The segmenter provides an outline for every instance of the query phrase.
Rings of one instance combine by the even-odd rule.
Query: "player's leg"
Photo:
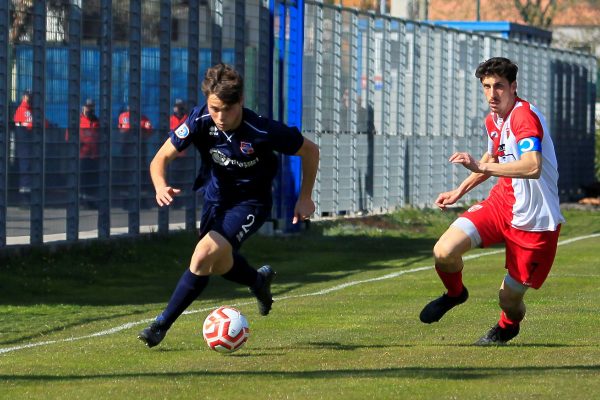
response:
[[[250,292],[257,297],[259,313],[264,316],[268,315],[272,307],[273,301],[271,290],[271,284],[277,273],[268,265],[264,265],[257,270],[249,264],[247,260],[239,252],[233,252],[233,267],[221,276],[226,279],[249,287]]]
[[[479,345],[504,344],[519,334],[521,321],[525,318],[526,308],[523,298],[528,288],[539,289],[545,281],[551,269],[556,252],[560,229],[559,225],[556,231],[534,232],[529,232],[511,228],[506,233],[506,265],[508,272],[499,291],[499,303],[501,310],[499,321],[490,331],[475,343]]]
[[[251,266],[245,258],[239,252],[242,243],[246,240],[260,228],[270,213],[270,207],[245,205],[240,205],[228,209],[223,215],[222,222],[220,225],[221,233],[226,237],[233,246],[233,258],[231,267],[227,270],[223,272],[222,276],[226,279],[249,287],[251,293],[257,297],[259,313],[264,316],[268,315],[271,309],[273,301],[270,286],[276,274],[274,270],[268,265],[263,266],[257,270]]]
[[[144,329],[137,337],[149,347],[156,346],[163,340],[168,330],[175,321],[195,299],[199,296],[206,286],[211,274],[221,274],[232,266],[232,248],[228,241],[220,233],[210,230],[198,243],[193,253],[189,268],[184,272],[177,284],[165,309],[148,328]]]
[[[469,250],[473,246],[473,242],[469,234],[465,232],[465,227],[460,225],[470,225],[475,232],[474,226],[469,221],[464,218],[458,218],[440,238],[434,247],[435,269],[447,291],[443,295],[427,304],[420,313],[420,320],[425,323],[432,323],[440,320],[444,314],[454,307],[465,302],[468,297],[468,292],[462,281],[462,274],[463,264],[462,255]]]
[[[523,299],[528,287],[519,282],[507,274],[502,283],[499,293],[499,304],[501,311],[499,321],[482,337],[474,344],[479,345],[484,345],[505,344],[519,334],[520,330],[520,323],[524,318],[526,311],[526,307]]]

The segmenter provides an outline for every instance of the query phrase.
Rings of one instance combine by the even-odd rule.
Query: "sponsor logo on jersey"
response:
[[[183,139],[185,139],[189,134],[189,129],[186,123],[182,123],[175,131],[175,134],[178,138]]]
[[[257,157],[253,160],[245,162],[242,162],[231,158],[218,149],[212,148],[210,151],[213,161],[217,164],[223,166],[227,166],[231,165],[236,166],[242,168],[249,168],[255,165],[260,161]]]
[[[483,208],[483,206],[479,204],[475,205],[474,205],[470,207],[467,211],[468,212],[474,212],[479,210]]]
[[[252,143],[241,141],[240,144],[240,149],[243,154],[250,155],[254,153],[254,150],[252,146]]]

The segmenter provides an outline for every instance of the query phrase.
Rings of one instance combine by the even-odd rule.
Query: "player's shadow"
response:
[[[505,378],[514,377],[516,373],[535,374],[558,372],[580,372],[584,373],[600,371],[600,364],[590,365],[534,366],[505,367],[507,366],[488,368],[479,366],[419,367],[414,366],[381,368],[371,368],[325,369],[306,371],[272,370],[247,370],[237,371],[228,369],[226,374],[230,377],[274,377],[293,379],[313,379],[317,380],[375,378],[408,378],[454,380],[467,380],[488,379],[496,377]],[[205,377],[215,376],[220,378],[224,375],[222,370],[203,370],[190,370],[175,372],[142,372],[95,374],[68,374],[64,375],[56,374],[0,374],[0,380],[10,382],[44,382],[102,380],[112,382],[116,379],[165,378],[173,379],[188,378],[195,375]]]

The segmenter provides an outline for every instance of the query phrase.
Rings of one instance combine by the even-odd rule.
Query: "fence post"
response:
[[[170,100],[171,76],[170,72],[171,56],[171,2],[166,0],[161,0],[160,4],[159,31],[159,55],[160,59],[159,64],[160,75],[159,100],[159,111],[158,134],[160,143],[164,140],[164,132],[169,132],[169,120],[171,105]],[[169,228],[169,212],[167,207],[160,207],[158,211],[158,231],[161,233],[167,233]]]
[[[289,126],[294,126],[302,131],[302,70],[304,23],[304,0],[288,2],[287,10],[289,19],[284,15],[281,22],[284,26],[289,20],[287,48],[287,60],[284,52],[280,71],[283,75],[284,84],[278,86],[280,102],[279,107],[281,116],[285,111],[284,120]],[[279,219],[283,218],[283,226],[286,232],[299,229],[291,223],[297,198],[299,193],[301,180],[301,159],[296,156],[282,156],[283,166],[281,170],[282,183],[281,187],[282,203],[281,215],[277,216]],[[280,37],[280,49],[286,49],[286,31],[285,26]]]
[[[44,195],[45,189],[44,181],[45,171],[44,167],[45,153],[45,75],[46,14],[46,1],[35,1],[33,9],[33,49],[32,104],[33,122],[32,139],[32,158],[31,162],[32,168],[32,179],[30,213],[30,244],[43,244],[44,208]]]
[[[8,185],[8,164],[9,112],[8,101],[9,97],[8,88],[8,84],[9,80],[8,75],[9,55],[8,51],[9,45],[9,7],[8,2],[0,2],[0,130],[6,134],[0,135],[0,246],[6,246],[6,228]]]
[[[70,4],[69,11],[68,38],[68,108],[69,106],[67,127],[69,134],[69,141],[68,162],[73,167],[69,174],[71,177],[70,182],[73,185],[69,189],[68,197],[66,229],[66,237],[68,241],[76,241],[79,237],[79,201],[80,179],[79,146],[79,127],[81,87],[81,19],[82,14],[80,7]]]
[[[136,163],[134,168],[135,174],[135,179],[133,187],[134,193],[130,200],[134,203],[129,207],[129,225],[128,229],[130,234],[139,234],[140,230],[140,207],[141,185],[141,168],[142,142],[140,125],[141,107],[141,43],[142,39],[141,34],[141,0],[130,0],[129,11],[129,82],[128,100],[129,110],[130,134],[135,135]]]

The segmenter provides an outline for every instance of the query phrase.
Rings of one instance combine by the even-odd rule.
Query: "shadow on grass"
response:
[[[16,257],[2,259],[0,263],[0,305],[23,306],[38,304],[65,304],[94,306],[162,304],[167,302],[179,278],[188,265],[191,254],[196,243],[196,236],[188,232],[166,236],[119,242],[103,242],[51,251],[38,249]],[[359,273],[410,267],[418,263],[429,262],[434,238],[397,238],[354,235],[348,236],[323,236],[319,231],[301,235],[277,237],[255,236],[246,243],[242,252],[254,266],[270,263],[279,272],[273,286],[274,295],[279,296],[306,285],[325,282],[342,282]],[[229,292],[234,298],[238,291],[247,292],[247,288],[232,284],[219,277],[213,277],[201,298],[223,297]]]
[[[46,382],[88,380],[96,379],[101,380],[153,378],[183,378],[195,376],[223,378],[224,374],[230,379],[235,376],[262,377],[296,379],[332,379],[383,378],[388,377],[397,378],[452,379],[457,380],[474,379],[488,379],[492,377],[511,377],[516,373],[530,375],[553,372],[595,372],[600,370],[600,365],[533,366],[484,368],[479,366],[475,367],[399,367],[372,369],[349,369],[298,371],[263,370],[259,371],[235,371],[228,369],[215,371],[195,370],[176,372],[152,372],[103,374],[59,375],[44,374],[20,375],[0,374],[0,381],[21,381]]]
[[[441,347],[461,347],[488,348],[499,348],[514,349],[515,347],[530,348],[586,348],[591,346],[589,345],[566,344],[564,343],[511,343],[510,344],[498,345],[487,345],[463,344],[459,344],[435,345]]]

